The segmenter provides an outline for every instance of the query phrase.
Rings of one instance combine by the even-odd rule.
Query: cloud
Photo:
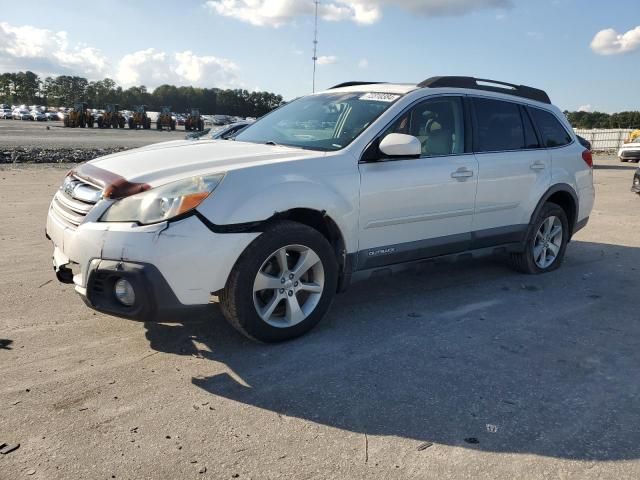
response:
[[[0,66],[4,69],[29,69],[34,64],[47,73],[65,73],[91,75],[101,75],[108,67],[107,58],[97,49],[81,44],[70,46],[67,32],[63,31],[56,32],[28,25],[20,26],[13,26],[5,22],[0,22]]]
[[[602,55],[611,55],[627,53],[640,49],[640,26],[621,34],[612,28],[602,30],[596,33],[590,45],[592,50],[597,54]]]
[[[107,76],[116,78],[123,87],[143,84],[152,89],[165,82],[177,85],[214,86],[223,88],[241,86],[238,76],[239,68],[235,63],[228,59],[211,56],[199,56],[188,50],[168,53],[151,48],[127,54],[112,64],[100,50],[81,43],[71,44],[66,31],[55,32],[31,26],[15,26],[0,21],[0,70],[8,71],[17,70],[31,70],[42,75],[53,75],[68,74],[82,76],[92,80]]]
[[[116,80],[125,87],[144,84],[152,89],[164,83],[180,85],[230,87],[239,85],[237,73],[239,69],[237,65],[227,59],[210,56],[196,56],[191,50],[172,54],[162,51],[158,51],[152,48],[125,55],[119,62],[116,76]]]
[[[373,24],[382,18],[382,10],[386,7],[396,7],[412,13],[430,16],[446,16],[463,15],[479,9],[498,8],[505,9],[511,7],[512,0],[326,0],[319,5],[319,16],[325,21],[350,21],[360,24]],[[206,0],[205,7],[214,13],[238,19],[256,26],[264,26],[279,27],[292,21],[297,17],[314,14],[315,6],[313,0]]]
[[[369,64],[368,59],[364,58],[360,60],[359,59],[358,66],[360,68],[368,68]]]
[[[592,105],[590,104],[587,104],[579,106],[577,111],[580,112],[592,112]]]
[[[329,56],[319,56],[317,59],[317,64],[320,65],[325,65],[334,64],[336,63],[338,59],[336,56],[331,55]]]

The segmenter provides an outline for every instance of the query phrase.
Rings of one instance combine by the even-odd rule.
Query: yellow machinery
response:
[[[125,128],[125,120],[124,116],[120,113],[119,109],[119,105],[115,104],[107,104],[106,108],[101,117],[98,118],[97,123],[99,128]]]
[[[204,122],[200,115],[199,109],[192,109],[190,114],[188,116],[185,121],[185,130],[190,131],[196,130],[199,131],[204,131]]]
[[[640,137],[640,130],[633,130],[629,135],[629,136],[625,142],[626,143],[632,142],[634,140],[639,137]]]
[[[171,130],[175,130],[176,126],[176,121],[173,117],[170,106],[162,106],[161,111],[158,117],[156,125],[157,129],[160,130],[166,128]]]
[[[84,102],[80,102],[75,104],[73,110],[67,113],[64,117],[63,123],[65,127],[76,128],[76,127],[85,128],[85,126],[92,128],[93,126],[93,117],[91,113],[88,108],[88,104]]]
[[[128,123],[130,129],[136,129],[141,128],[146,129],[150,129],[151,125],[151,120],[148,116],[146,112],[146,105],[139,105],[134,107],[134,111],[133,115],[129,118]]]

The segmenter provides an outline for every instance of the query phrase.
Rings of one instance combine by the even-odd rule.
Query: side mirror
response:
[[[379,148],[382,153],[391,157],[416,157],[421,155],[422,149],[421,143],[415,136],[395,133],[390,133],[380,142]]]

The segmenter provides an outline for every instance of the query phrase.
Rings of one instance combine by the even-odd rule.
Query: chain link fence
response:
[[[618,150],[629,136],[633,129],[574,129],[575,133],[581,136],[590,142],[593,151],[613,152]]]

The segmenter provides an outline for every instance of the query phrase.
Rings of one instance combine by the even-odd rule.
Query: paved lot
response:
[[[84,147],[97,148],[114,147],[119,146],[133,148],[168,140],[184,139],[185,134],[184,127],[179,127],[174,131],[157,131],[154,123],[151,130],[110,129],[86,128],[64,128],[61,121],[43,122],[35,122],[15,120],[0,120],[0,147],[25,146],[47,148],[63,147],[76,148]]]
[[[94,313],[86,308],[69,287],[56,283],[50,265],[51,247],[42,234],[48,203],[65,169],[39,166],[0,168],[0,415],[0,443],[21,443],[20,449],[0,457],[0,478],[82,479],[203,478],[221,479],[500,478],[640,479],[640,326],[638,304],[640,261],[640,199],[629,192],[634,167],[598,157],[596,206],[590,224],[569,246],[565,266],[555,273],[536,277],[519,275],[493,259],[429,265],[419,272],[361,283],[337,299],[327,319],[308,336],[286,344],[267,346],[249,343],[227,326],[215,308],[208,317],[177,324],[138,323]]]

